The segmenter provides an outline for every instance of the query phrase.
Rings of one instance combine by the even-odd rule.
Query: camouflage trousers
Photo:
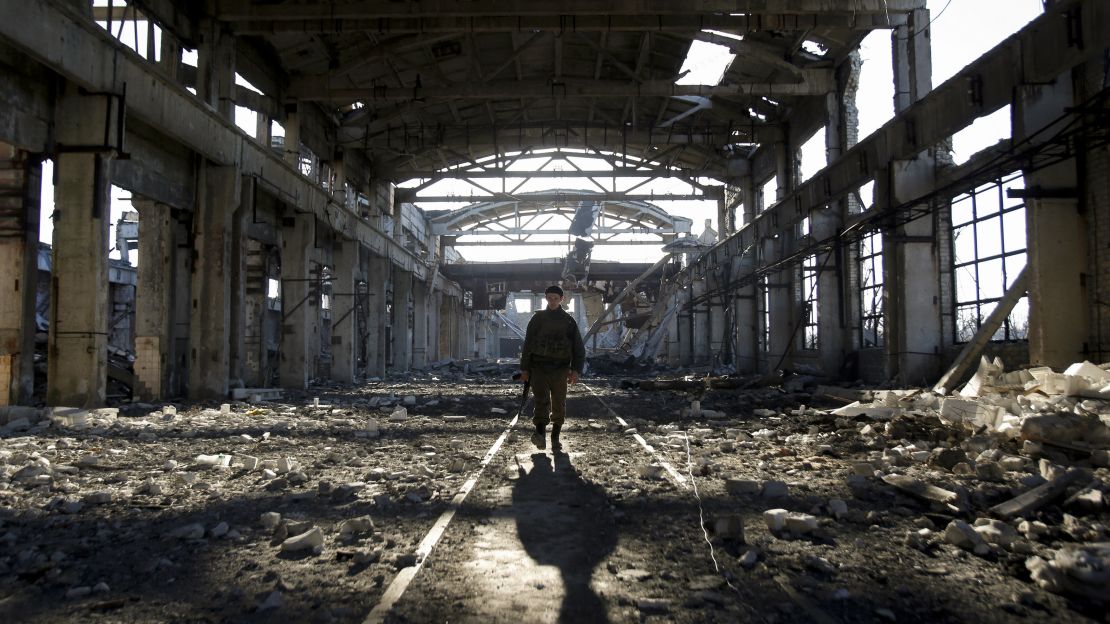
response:
[[[536,368],[528,372],[531,386],[535,400],[533,422],[537,427],[544,427],[550,422],[555,425],[562,425],[565,419],[566,411],[566,400],[569,369],[548,369]]]

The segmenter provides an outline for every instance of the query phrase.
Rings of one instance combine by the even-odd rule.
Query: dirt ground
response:
[[[641,390],[617,377],[591,377],[571,390],[563,452],[536,449],[529,441],[531,406],[481,473],[482,460],[503,434],[520,406],[520,385],[479,376],[418,376],[351,387],[323,386],[277,401],[221,406],[178,404],[174,415],[159,405],[135,405],[79,423],[36,422],[0,433],[0,622],[363,622],[398,578],[417,567],[406,590],[384,616],[386,622],[1110,622],[1098,598],[1050,593],[1031,581],[1026,561],[1072,544],[1108,542],[1106,509],[1065,510],[1063,497],[1010,524],[1038,520],[1046,527],[973,552],[948,542],[945,529],[953,520],[982,518],[989,507],[1029,489],[1036,471],[1034,460],[1001,475],[959,474],[915,461],[894,448],[967,445],[971,435],[927,416],[878,422],[829,414],[837,406],[803,389],[713,390],[700,397],[701,415],[689,416],[691,397],[683,392]],[[968,505],[957,509],[904,493],[877,477],[904,473],[959,493]],[[468,479],[478,478],[429,555],[418,547]],[[805,530],[771,532],[763,516],[771,508],[811,515]],[[1105,488],[1109,471],[1097,467],[1090,476]],[[882,426],[883,436],[860,435],[868,424]],[[1006,442],[999,450],[1021,458],[1019,449]],[[396,406],[405,406],[408,418],[390,418]]]

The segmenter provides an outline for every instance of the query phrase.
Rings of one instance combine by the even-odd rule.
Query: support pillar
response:
[[[392,371],[404,371],[412,368],[413,348],[413,330],[412,323],[413,313],[411,302],[413,291],[413,273],[394,267],[393,275],[393,329],[392,333],[393,347],[393,358]]]
[[[198,50],[197,95],[226,119],[234,121],[235,109],[234,91],[235,87],[235,37],[216,20],[208,20],[202,31],[202,40]]]
[[[27,153],[8,144],[0,144],[0,286],[7,294],[0,298],[0,405],[28,404],[33,396],[36,300],[38,281],[38,250],[41,180],[41,162],[29,158]]]
[[[282,308],[281,357],[279,367],[280,386],[295,389],[306,389],[318,353],[319,331],[316,318],[318,307],[310,298],[310,281],[313,277],[311,268],[311,255],[313,247],[315,222],[313,215],[297,215],[283,219],[281,259],[281,292]]]
[[[267,292],[269,284],[268,265],[268,257],[271,247],[251,238],[243,240],[245,255],[242,328],[243,334],[242,377],[245,387],[262,387],[268,384],[265,371],[268,370],[267,349]]]
[[[294,168],[299,170],[300,152],[300,115],[298,111],[298,106],[296,102],[286,105],[286,116],[284,125],[285,135],[283,141],[283,159]]]
[[[134,363],[135,383],[133,393],[139,400],[150,401],[166,398],[171,392],[169,385],[171,370],[175,362],[174,316],[176,288],[175,253],[177,245],[176,234],[177,224],[173,217],[169,206],[150,200],[133,197],[132,203],[139,215],[139,228],[136,306],[136,359]]]
[[[240,175],[237,167],[205,166],[200,169],[202,192],[198,194],[194,233],[194,255],[190,333],[190,368],[188,397],[193,400],[225,398],[228,392],[231,349],[231,278],[235,268],[231,261],[232,226],[233,216],[240,203]]]
[[[906,384],[922,384],[934,382],[941,374],[941,353],[944,343],[940,304],[940,259],[935,219],[921,218],[883,233],[885,296],[884,315],[887,329],[886,352],[890,376]],[[911,13],[909,23],[898,27],[892,35],[896,112],[901,112],[926,95],[931,90],[931,66],[928,38],[915,36],[929,24],[928,10],[916,10]],[[898,205],[935,187],[936,162],[934,149],[927,145],[913,160],[892,162],[887,181],[877,181],[879,206]]]
[[[106,399],[108,318],[108,241],[110,210],[110,179],[111,153],[105,145],[105,151],[67,150],[66,146],[99,146],[105,140],[105,120],[108,116],[108,99],[102,96],[80,95],[74,85],[67,85],[56,107],[56,128],[59,151],[56,160],[55,212],[50,302],[47,404],[94,408],[103,405]],[[110,128],[107,136],[115,136]]]
[[[429,302],[428,283],[414,279],[412,291],[413,303],[413,332],[412,367],[419,369],[426,368],[428,360],[429,336]]]
[[[368,377],[383,377],[386,372],[386,355],[388,347],[386,340],[389,317],[387,306],[391,263],[388,258],[371,254],[369,258],[367,278],[369,294],[368,301],[369,310],[366,373]]]
[[[1043,169],[1025,173],[1025,188],[1032,190],[1026,205],[1029,293],[1029,363],[1062,369],[1075,362],[1089,358],[1088,341],[1091,319],[1088,286],[1090,267],[1088,253],[1090,224],[1078,198],[1062,197],[1037,197],[1041,188],[1048,196],[1053,191],[1080,188],[1077,174],[1078,164],[1074,158]],[[1053,84],[1024,87],[1020,93],[1016,113],[1015,141],[1030,137],[1037,142],[1039,130],[1059,117],[1073,104],[1073,79],[1063,75]]]
[[[356,287],[359,275],[359,242],[355,240],[346,240],[337,238],[333,245],[333,282],[331,341],[331,378],[346,383],[354,382],[356,369],[357,309],[360,304]]]
[[[245,377],[248,357],[248,335],[253,339],[258,333],[256,328],[248,326],[248,316],[254,316],[247,311],[252,305],[249,293],[257,293],[259,284],[250,284],[252,273],[248,268],[250,244],[247,234],[249,223],[254,214],[255,200],[255,178],[244,176],[241,181],[240,197],[232,217],[232,227],[229,247],[230,251],[229,274],[231,291],[229,337],[230,346],[229,361],[229,378],[242,384]]]
[[[709,306],[707,302],[701,301],[692,305],[690,310],[692,327],[691,332],[691,362],[698,364],[705,363],[711,360],[712,354],[710,350],[711,332]],[[691,287],[690,297],[692,301],[701,299],[707,292],[707,276],[703,274],[695,274]]]

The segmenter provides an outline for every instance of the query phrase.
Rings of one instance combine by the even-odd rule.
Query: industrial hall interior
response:
[[[411,623],[1110,623],[1110,1],[1087,0],[0,0],[0,622]]]

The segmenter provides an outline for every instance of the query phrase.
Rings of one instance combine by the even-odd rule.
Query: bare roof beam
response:
[[[237,34],[268,35],[278,33],[299,33],[340,34],[363,31],[395,35],[402,34],[512,32],[543,30],[561,32],[572,30],[576,32],[640,32],[647,31],[688,33],[704,29],[732,32],[790,32],[814,30],[846,29],[864,31],[895,28],[908,22],[904,13],[872,14],[843,11],[835,13],[815,14],[749,14],[739,15],[717,14],[575,16],[571,18],[559,15],[474,17],[389,17],[358,19],[307,18],[294,20],[260,19],[235,23],[232,27]],[[281,5],[285,9],[333,5]]]
[[[394,17],[434,17],[445,16],[466,17],[551,15],[554,11],[563,16],[656,15],[705,15],[739,13],[754,14],[778,13],[794,15],[822,14],[838,10],[860,14],[902,13],[926,7],[926,0],[853,0],[849,3],[830,0],[700,0],[696,3],[675,2],[671,0],[560,0],[557,4],[524,0],[471,0],[467,2],[452,0],[424,0],[401,2],[390,0],[365,0],[342,3],[261,4],[246,0],[223,0],[216,8],[217,18],[226,21],[238,21],[258,19],[287,20],[325,20]]]
[[[832,70],[826,69],[803,69],[804,82],[774,82],[766,81],[721,85],[679,85],[667,80],[655,80],[637,84],[622,81],[569,79],[559,82],[548,80],[503,81],[485,84],[459,84],[444,86],[388,87],[354,88],[334,86],[314,80],[297,80],[290,88],[290,96],[302,101],[322,101],[338,103],[434,99],[495,99],[548,98],[557,99],[580,98],[714,96],[755,96],[778,97],[823,95],[836,88]]]

